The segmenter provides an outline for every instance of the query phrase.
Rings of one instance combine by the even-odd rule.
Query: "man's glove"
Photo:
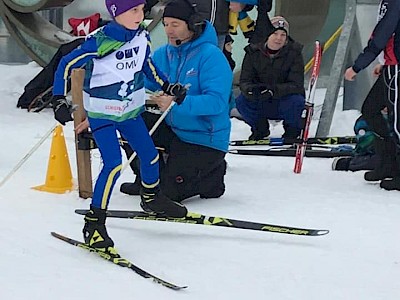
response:
[[[70,121],[74,121],[71,115],[72,111],[72,107],[66,99],[65,96],[60,95],[56,95],[52,97],[52,102],[54,113],[54,115],[55,119],[63,125]]]
[[[254,100],[268,100],[273,97],[273,91],[266,86],[264,85],[256,85],[252,87],[248,92],[249,97],[253,99]]]
[[[186,96],[187,90],[187,88],[179,83],[175,83],[173,84],[166,82],[163,86],[162,88],[165,93],[176,98],[175,99],[174,101],[179,105],[183,102]]]

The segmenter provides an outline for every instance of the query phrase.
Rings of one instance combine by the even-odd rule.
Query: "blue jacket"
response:
[[[231,127],[229,115],[229,100],[231,92],[233,75],[228,62],[222,52],[217,46],[217,37],[212,24],[206,21],[206,26],[199,38],[179,46],[167,45],[163,46],[154,52],[153,60],[162,72],[167,75],[169,82],[178,82],[184,85],[191,84],[186,97],[181,105],[175,105],[165,119],[167,123],[182,141],[205,146],[226,152],[228,148]],[[145,81],[146,88],[154,91],[159,88],[153,83]]]

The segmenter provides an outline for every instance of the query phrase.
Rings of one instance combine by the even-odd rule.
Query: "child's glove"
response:
[[[55,119],[63,125],[70,121],[74,121],[71,115],[72,111],[72,105],[66,100],[65,96],[61,95],[56,95],[52,97],[52,102],[54,114]]]

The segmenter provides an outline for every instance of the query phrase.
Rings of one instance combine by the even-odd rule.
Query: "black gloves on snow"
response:
[[[272,98],[274,93],[273,92],[273,91],[266,86],[261,84],[259,85],[255,85],[251,88],[249,90],[247,93],[247,96],[252,100],[268,100]]]
[[[66,100],[65,96],[60,95],[56,95],[52,97],[52,102],[54,114],[55,119],[63,125],[70,121],[74,121],[71,115],[72,111],[72,105]]]
[[[186,96],[187,90],[187,88],[179,83],[175,83],[173,84],[166,82],[165,82],[162,88],[165,93],[176,98],[175,99],[174,101],[179,105],[183,102]]]

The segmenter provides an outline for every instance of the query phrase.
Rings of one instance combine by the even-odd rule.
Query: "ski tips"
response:
[[[330,231],[328,230],[317,230],[315,235],[318,236],[320,236],[328,234]]]

